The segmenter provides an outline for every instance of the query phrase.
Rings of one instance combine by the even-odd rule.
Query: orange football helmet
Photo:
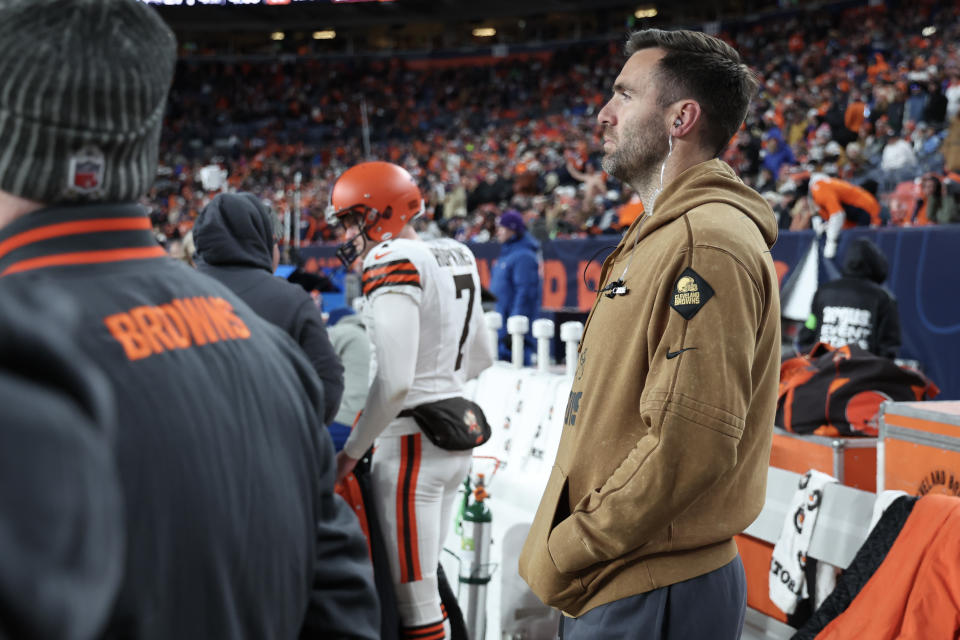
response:
[[[396,237],[404,226],[424,211],[424,201],[419,188],[409,172],[396,164],[380,161],[372,161],[358,164],[345,171],[334,184],[327,213],[327,222],[333,226],[339,224],[345,227],[356,226],[365,245],[368,241],[374,244]],[[363,250],[352,240],[338,246],[337,255],[345,265],[349,266]]]

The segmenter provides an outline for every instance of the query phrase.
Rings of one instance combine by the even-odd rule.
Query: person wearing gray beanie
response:
[[[154,181],[163,113],[175,64],[176,40],[154,9],[137,0],[0,0],[0,283],[30,289],[50,306],[58,300],[82,310],[74,345],[104,376],[112,392],[117,428],[113,458],[123,502],[123,535],[116,542],[89,529],[58,532],[75,549],[97,542],[119,557],[123,576],[101,629],[71,630],[69,636],[165,640],[173,638],[378,638],[380,616],[367,545],[355,513],[333,492],[336,472],[332,441],[323,424],[324,389],[300,347],[258,315],[229,288],[166,255],[153,236],[150,218],[137,202]],[[49,583],[38,566],[32,584],[8,567],[0,568],[0,582],[30,593],[54,594],[61,585]],[[27,395],[5,399],[4,415],[24,415],[38,410]],[[68,328],[49,310],[37,324],[50,334],[67,335]],[[0,611],[0,626],[16,637],[26,637],[15,621]],[[36,373],[59,381],[64,372],[47,367]],[[55,620],[60,611],[52,604],[37,618]],[[0,310],[19,304],[0,292]]]
[[[0,139],[0,190],[25,199],[46,204],[86,201],[115,202],[135,201],[147,192],[155,178],[162,118],[176,58],[176,38],[155,12],[137,2],[118,2],[111,0],[5,0],[0,6]]]

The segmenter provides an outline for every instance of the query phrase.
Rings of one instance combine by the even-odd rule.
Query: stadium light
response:
[[[930,37],[934,35],[937,31],[936,26],[928,26],[923,28],[921,33],[923,37]]]
[[[475,28],[472,32],[473,36],[478,37],[492,37],[497,33],[495,28],[487,27],[489,28]]]
[[[278,31],[270,33],[270,38],[275,41],[280,41],[284,40],[285,36],[284,32],[280,31]]]
[[[636,10],[634,14],[635,18],[639,19],[652,18],[658,15],[658,10],[652,6],[647,8],[641,8]]]
[[[313,39],[318,40],[330,40],[335,39],[336,35],[336,30],[328,29],[330,30],[321,30],[313,32]]]

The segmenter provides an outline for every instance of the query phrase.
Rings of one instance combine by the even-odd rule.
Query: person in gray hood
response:
[[[361,317],[351,307],[343,307],[330,312],[328,319],[328,328],[331,341],[345,368],[345,390],[339,411],[332,423],[328,425],[336,452],[340,451],[348,438],[354,422],[365,405],[370,384],[371,362],[371,344]]]
[[[325,400],[324,423],[329,425],[337,414],[344,388],[344,369],[330,341],[320,312],[309,295],[300,287],[272,275],[280,260],[275,235],[275,216],[266,204],[251,193],[224,193],[218,195],[199,213],[193,231],[197,254],[197,267],[199,271],[220,281],[247,303],[257,314],[287,332],[300,346],[307,355],[322,382]]]

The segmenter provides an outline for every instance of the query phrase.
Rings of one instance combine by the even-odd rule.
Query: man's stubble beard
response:
[[[615,151],[604,155],[601,162],[602,167],[608,174],[629,185],[639,192],[649,192],[658,187],[660,168],[669,152],[669,135],[662,121],[662,114],[653,113],[644,120],[631,123],[618,134]]]

